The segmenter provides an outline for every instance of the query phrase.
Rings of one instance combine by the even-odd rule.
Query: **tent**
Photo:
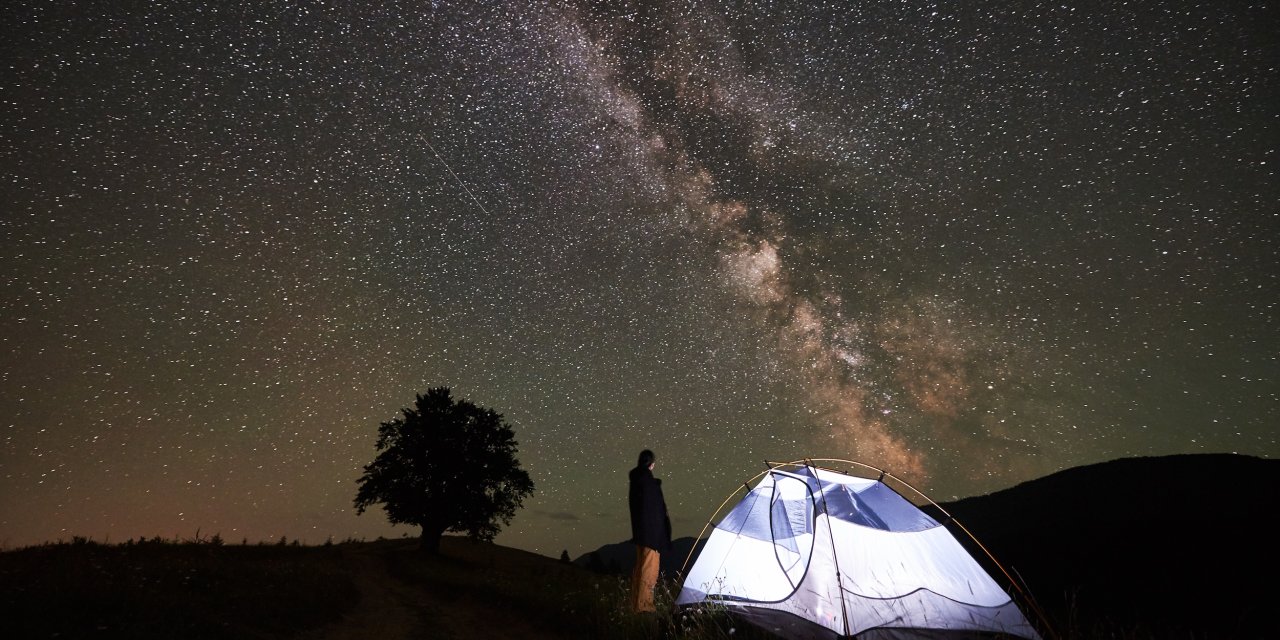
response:
[[[683,608],[721,607],[787,639],[854,638],[861,640],[917,638],[1017,637],[1039,640],[1040,636],[1011,598],[975,560],[944,525],[884,483],[886,477],[902,482],[879,469],[843,460],[810,460],[774,465],[760,475],[754,487],[744,482],[747,493],[713,528],[696,560],[687,570],[676,605]],[[876,480],[818,467],[817,462],[852,465],[881,474]]]

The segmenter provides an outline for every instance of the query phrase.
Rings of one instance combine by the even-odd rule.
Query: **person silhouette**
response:
[[[656,456],[651,450],[645,449],[639,454],[637,466],[629,472],[629,503],[632,531],[632,541],[636,546],[636,559],[631,578],[630,606],[636,612],[656,612],[654,601],[654,589],[657,581],[661,553],[671,551],[671,526],[660,481],[654,477],[652,471],[656,463]]]

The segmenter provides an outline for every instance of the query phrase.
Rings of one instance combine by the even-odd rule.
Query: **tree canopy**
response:
[[[359,515],[372,505],[381,504],[391,524],[408,524],[422,527],[421,541],[423,550],[438,551],[440,538],[446,531],[464,533],[476,540],[489,541],[509,522],[535,485],[519,464],[514,433],[499,414],[465,400],[454,400],[448,387],[438,387],[416,396],[414,407],[402,410],[402,416],[379,426],[376,448],[379,453],[357,481],[359,487],[354,503]]]

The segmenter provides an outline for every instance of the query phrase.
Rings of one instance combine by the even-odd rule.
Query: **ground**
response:
[[[340,622],[297,636],[305,640],[339,640],[417,638],[497,638],[564,639],[566,630],[546,628],[546,616],[531,618],[499,594],[508,575],[533,576],[561,570],[560,583],[592,579],[574,567],[558,567],[552,559],[494,545],[476,544],[464,539],[445,537],[439,558],[424,557],[413,539],[395,540],[365,545],[352,545],[342,550],[360,595],[360,604],[343,617]],[[501,572],[489,569],[501,563]]]

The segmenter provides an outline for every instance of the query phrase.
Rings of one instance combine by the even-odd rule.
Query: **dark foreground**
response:
[[[5,638],[253,639],[350,640],[365,638],[524,638],[533,639],[619,638],[760,639],[767,635],[724,615],[635,616],[624,610],[625,581],[619,576],[604,576],[546,557],[509,548],[447,537],[437,558],[419,553],[414,540],[391,540],[310,547],[148,542],[123,545],[104,545],[83,541],[23,549],[0,554],[0,604]],[[1061,638],[1156,638],[1165,636],[1132,624],[1122,629],[1091,626],[1087,629],[1059,628],[1053,631]],[[669,604],[674,583],[660,585],[660,600]]]
[[[589,638],[759,638],[766,637],[723,616],[638,617],[624,611],[624,581],[539,555],[500,546],[446,536],[439,557],[419,553],[416,540],[388,540],[309,547],[148,542],[108,546],[86,541],[26,548],[0,554],[0,635],[6,638],[181,639],[296,639],[309,640],[427,638],[449,639],[492,638],[564,639]],[[661,585],[661,596],[669,603],[672,585]]]
[[[216,538],[180,543],[160,541],[107,545],[81,539],[0,553],[0,638],[343,640],[420,638],[631,639],[759,639],[767,635],[720,612],[638,617],[625,610],[625,577],[506,547],[446,536],[439,557],[422,554],[412,538],[308,547],[295,545],[226,545]],[[1195,456],[1120,461],[1058,474],[985,497],[945,505],[1032,587],[1047,617],[1046,638],[1179,639],[1200,640],[1274,637],[1266,615],[1279,597],[1272,583],[1278,560],[1265,522],[1276,509],[1277,462],[1230,456]],[[676,582],[660,583],[659,603],[669,605]]]

